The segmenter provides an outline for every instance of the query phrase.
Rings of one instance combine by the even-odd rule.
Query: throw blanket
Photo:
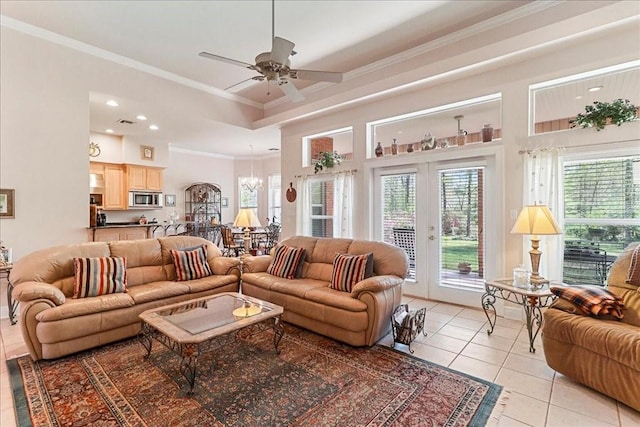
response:
[[[559,297],[573,303],[583,312],[588,315],[597,316],[603,316],[609,314],[618,319],[623,319],[623,314],[624,304],[620,298],[603,288],[594,286],[585,287],[551,286],[550,291]]]

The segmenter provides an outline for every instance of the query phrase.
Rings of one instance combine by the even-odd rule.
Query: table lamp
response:
[[[523,207],[510,233],[519,234],[526,234],[531,235],[531,240],[532,248],[529,252],[531,260],[532,271],[531,278],[531,282],[536,288],[549,281],[540,276],[539,271],[540,258],[542,253],[539,249],[539,235],[554,235],[561,234],[562,230],[553,217],[553,216],[547,205],[531,205]]]
[[[234,223],[234,227],[244,228],[244,247],[245,253],[249,253],[250,227],[262,227],[258,218],[255,214],[252,208],[241,208],[238,213],[235,219]]]

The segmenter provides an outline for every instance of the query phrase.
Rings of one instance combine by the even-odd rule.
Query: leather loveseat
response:
[[[544,314],[542,337],[546,361],[551,368],[573,379],[640,411],[640,287],[626,282],[634,249],[639,243],[635,243],[628,246],[612,265],[607,282],[607,290],[621,298],[625,307],[622,320],[586,316],[573,302],[558,298]]]
[[[15,263],[10,276],[14,289],[12,293],[13,298],[20,302],[20,324],[25,342],[34,360],[55,358],[136,335],[141,329],[140,313],[151,308],[223,292],[238,292],[239,280],[239,259],[222,257],[219,249],[209,241],[198,237],[184,236],[175,236],[156,239],[84,243],[59,246],[37,251],[22,258]],[[126,257],[127,292],[80,298],[72,298],[74,291],[74,258]],[[205,244],[207,262],[213,274],[202,278],[184,281],[176,281],[176,271],[170,251],[197,247]]]
[[[334,238],[323,238],[296,236],[280,242],[281,245],[305,249],[305,258],[299,278],[287,279],[266,273],[274,254],[243,258],[242,289],[245,294],[277,304],[284,307],[283,320],[315,332],[354,346],[372,346],[390,331],[390,317],[395,307],[401,303],[401,288],[408,266],[407,254],[400,248],[381,242]],[[373,254],[373,275],[355,284],[350,293],[330,288],[334,258],[337,253],[353,255]]]

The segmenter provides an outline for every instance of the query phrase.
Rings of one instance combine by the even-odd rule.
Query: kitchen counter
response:
[[[179,234],[186,233],[189,222],[182,222],[174,224],[162,223],[154,223],[140,224],[136,222],[116,222],[108,223],[103,226],[88,227],[89,237],[89,241],[107,241],[128,240],[148,238],[153,238],[156,232],[161,231],[163,236],[166,236],[169,230],[173,229],[174,234]]]

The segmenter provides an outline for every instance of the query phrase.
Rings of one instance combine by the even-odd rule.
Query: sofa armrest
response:
[[[66,300],[66,298],[62,291],[56,287],[50,284],[41,282],[29,281],[31,282],[24,282],[16,285],[12,292],[12,298],[23,303],[40,299],[44,299],[49,300],[56,305],[62,305]]]
[[[213,274],[218,275],[228,275],[232,274],[240,277],[240,270],[239,268],[240,262],[239,258],[219,256],[213,259],[212,268]]]
[[[383,275],[381,276],[374,276],[363,280],[359,282],[352,288],[351,295],[353,298],[357,298],[363,292],[377,292],[392,288],[401,285],[405,280],[395,275]]]
[[[271,262],[272,258],[270,255],[261,255],[257,256],[247,256],[242,258],[243,262],[243,272],[249,273],[266,272]]]

